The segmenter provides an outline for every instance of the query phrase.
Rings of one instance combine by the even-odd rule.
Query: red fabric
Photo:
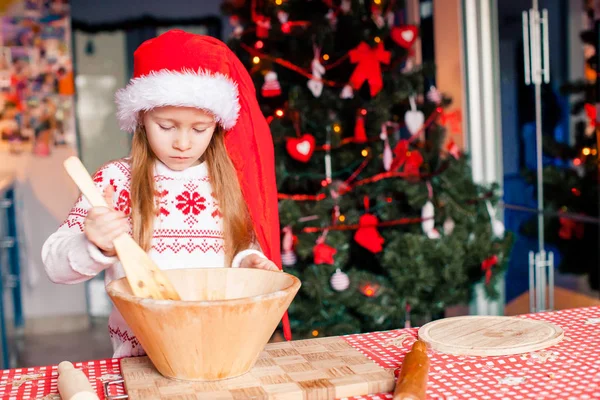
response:
[[[375,253],[381,252],[383,248],[384,238],[379,233],[375,227],[378,222],[377,216],[367,213],[360,217],[359,222],[360,228],[356,232],[354,236],[355,241],[363,247],[372,252]]]
[[[391,59],[391,53],[385,49],[382,43],[379,44],[374,48],[369,47],[365,42],[361,42],[358,46],[349,52],[350,62],[358,64],[349,80],[352,85],[358,91],[365,81],[369,82],[371,96],[375,96],[383,87],[383,83],[380,63],[389,64]]]
[[[145,42],[134,53],[134,78],[165,69],[182,72],[188,70],[196,71],[200,69],[223,74],[238,84],[240,112],[235,126],[226,133],[225,144],[231,159],[237,171],[238,179],[252,219],[258,241],[265,256],[282,268],[280,248],[280,234],[274,152],[272,137],[269,126],[259,106],[256,96],[256,90],[248,71],[234,53],[221,41],[213,37],[193,34],[178,30],[173,30]],[[287,311],[283,318],[285,339],[291,340],[291,331]]]

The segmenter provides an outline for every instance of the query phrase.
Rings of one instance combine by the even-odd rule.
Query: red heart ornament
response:
[[[400,46],[407,49],[411,48],[418,36],[418,30],[416,26],[412,25],[403,25],[405,26],[393,27],[390,34],[391,38]]]
[[[290,156],[294,159],[301,162],[305,163],[309,161],[314,151],[315,147],[315,138],[310,134],[305,134],[299,138],[288,138],[286,144],[286,149]]]

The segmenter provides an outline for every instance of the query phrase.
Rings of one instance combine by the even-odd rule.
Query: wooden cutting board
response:
[[[130,400],[194,399],[229,400],[238,399],[317,400],[338,398],[393,391],[395,383],[393,369],[384,369],[370,360],[340,337],[325,338],[268,344],[250,372],[240,377],[216,382],[188,382],[171,380],[160,375],[147,357],[121,359],[121,367],[126,389]]]
[[[428,347],[440,352],[457,355],[482,356],[495,356],[521,354],[543,349],[554,345],[562,340],[564,336],[563,329],[548,322],[514,317],[492,316],[464,316],[443,319],[431,322],[420,328],[418,332],[419,339],[426,343]]]

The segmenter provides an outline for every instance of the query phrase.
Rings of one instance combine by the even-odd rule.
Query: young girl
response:
[[[279,224],[273,145],[269,128],[258,105],[252,80],[243,65],[224,43],[213,38],[174,30],[143,43],[134,54],[134,78],[116,96],[118,118],[122,129],[133,133],[131,157],[108,163],[94,175],[94,180],[103,191],[110,208],[91,208],[85,197],[78,200],[65,222],[44,244],[42,254],[47,274],[54,283],[72,284],[87,281],[105,269],[106,284],[125,275],[115,255],[112,240],[126,231],[145,249],[161,269],[211,267],[244,267],[270,269],[280,269]],[[109,321],[109,330],[116,357],[143,355],[143,350],[117,310],[113,309]],[[284,334],[289,341],[291,335],[286,314],[284,318]]]

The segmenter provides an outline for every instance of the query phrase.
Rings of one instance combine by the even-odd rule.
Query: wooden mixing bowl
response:
[[[182,297],[181,301],[147,299],[133,296],[125,278],[113,281],[107,287],[107,291],[113,302],[137,338],[158,371],[166,377],[183,380],[212,381],[240,376],[251,369],[276,328],[284,313],[302,285],[297,278],[287,273],[245,268],[201,268],[169,270],[164,271]]]

